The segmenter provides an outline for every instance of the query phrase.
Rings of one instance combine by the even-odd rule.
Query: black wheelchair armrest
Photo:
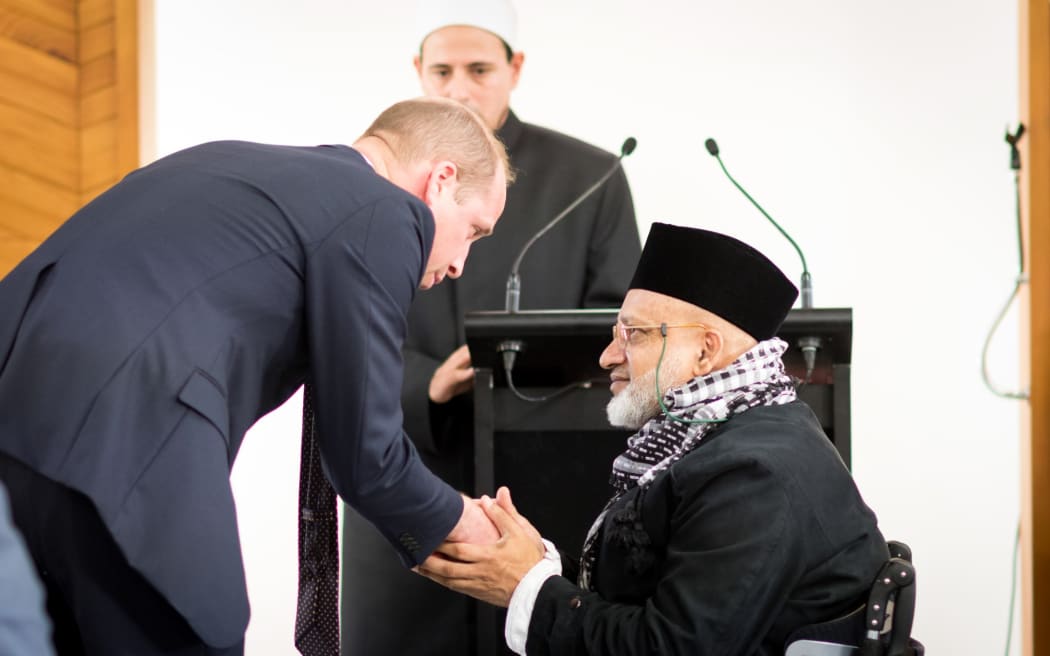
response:
[[[873,585],[866,608],[865,638],[861,645],[860,656],[903,656],[907,650],[915,606],[915,572],[910,562],[898,557],[893,557],[881,569]],[[890,642],[884,652],[882,635],[890,633]]]

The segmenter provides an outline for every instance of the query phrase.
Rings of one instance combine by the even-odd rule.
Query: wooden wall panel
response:
[[[119,4],[116,0],[79,0],[79,25],[82,30],[88,29],[96,26],[100,23],[113,20],[116,15],[116,5]]]
[[[103,120],[115,118],[117,114],[117,95],[115,86],[110,86],[85,95],[81,98],[80,109],[81,120],[86,124],[91,125]]]
[[[0,68],[0,99],[34,113],[51,118],[67,126],[78,126],[78,101],[73,95],[60,92],[17,76],[11,75]]]
[[[138,4],[136,0],[0,0],[0,276],[5,274],[73,212],[138,165]]]
[[[77,30],[76,0],[4,0],[1,4],[9,8],[18,15],[36,19],[57,27],[73,32]]]
[[[80,63],[80,86],[81,98],[85,95],[91,94],[101,90],[114,87],[116,82],[115,53],[110,51],[94,59]]]
[[[16,135],[4,134],[4,147],[0,152],[0,164],[12,170],[18,171],[44,183],[56,185],[65,190],[78,189],[80,182],[80,163],[75,151],[75,142],[61,143],[54,149],[41,145],[38,141],[24,138]]]
[[[1025,656],[1042,656],[1050,653],[1050,556],[1050,187],[1047,183],[1050,178],[1050,4],[1045,0],[1020,0],[1020,100],[1021,118],[1028,130],[1022,142],[1022,212],[1029,280],[1029,294],[1023,306],[1025,339],[1029,352],[1021,362],[1032,384],[1028,408],[1023,414],[1022,455],[1022,645]]]
[[[140,108],[139,63],[140,59],[139,40],[139,0],[114,0],[114,35],[116,46],[116,80],[118,137],[115,145],[117,174],[114,178],[114,183],[124,175],[140,166]]]
[[[115,47],[115,36],[114,32],[115,24],[113,20],[109,20],[87,29],[81,32],[78,46],[79,60],[83,62],[87,62],[114,51]]]
[[[77,41],[74,29],[58,27],[34,16],[20,13],[8,6],[0,6],[0,32],[12,41],[52,55],[69,62],[75,62]]]
[[[31,209],[44,215],[64,219],[76,211],[80,205],[79,196],[79,184],[77,189],[70,189],[44,180],[27,172],[22,168],[0,164],[0,202],[9,202]],[[7,224],[7,215],[6,209],[0,212],[6,226],[22,233],[24,227],[17,224]]]
[[[59,219],[52,215],[41,213],[12,202],[8,202],[5,210],[17,220],[11,228],[0,226],[0,243],[7,237],[23,245],[28,244],[36,245],[45,239],[61,224],[63,219]]]
[[[75,157],[76,128],[62,124],[38,112],[29,111],[0,99],[0,134],[26,140],[38,146],[42,149],[71,157]]]
[[[116,152],[113,146],[117,138],[118,128],[116,119],[108,119],[86,127],[81,130],[81,160],[83,175],[81,180],[84,190],[116,182]]]
[[[77,93],[77,69],[76,64],[8,38],[0,38],[0,68],[11,74],[25,78],[27,83],[36,83],[66,94]]]

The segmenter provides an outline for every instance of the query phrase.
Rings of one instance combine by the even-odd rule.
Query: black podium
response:
[[[598,366],[598,356],[609,343],[617,309],[502,312],[492,311],[467,313],[464,325],[475,371],[474,400],[475,495],[492,495],[501,484],[510,487],[517,508],[548,538],[568,553],[579,553],[588,528],[612,492],[608,484],[612,460],[624,450],[628,432],[608,426],[604,409],[610,398],[608,374]],[[850,462],[850,369],[852,326],[851,309],[793,309],[778,333],[790,346],[783,359],[790,375],[805,379],[804,359],[798,344],[801,339],[817,338],[820,342],[810,379],[799,384],[799,396],[813,409],[848,468]],[[502,644],[502,611],[487,604],[477,603],[478,654],[510,653]],[[514,353],[510,382],[505,369],[508,350]],[[521,396],[537,398],[552,395],[550,400],[539,402],[523,400]]]

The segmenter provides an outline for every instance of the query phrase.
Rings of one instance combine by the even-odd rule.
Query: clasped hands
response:
[[[481,499],[465,498],[464,516],[457,528],[415,571],[453,590],[497,606],[507,607],[519,582],[532,567],[544,557],[545,549],[538,531],[514,507],[509,490],[505,487],[500,487],[494,500],[484,495]]]

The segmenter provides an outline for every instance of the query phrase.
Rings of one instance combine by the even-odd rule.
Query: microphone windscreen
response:
[[[637,143],[636,139],[633,137],[628,137],[624,142],[621,148],[621,157],[627,156],[631,154],[636,147]]]
[[[718,146],[714,139],[708,138],[705,142],[705,146],[708,152],[713,156],[718,156],[719,152]]]

